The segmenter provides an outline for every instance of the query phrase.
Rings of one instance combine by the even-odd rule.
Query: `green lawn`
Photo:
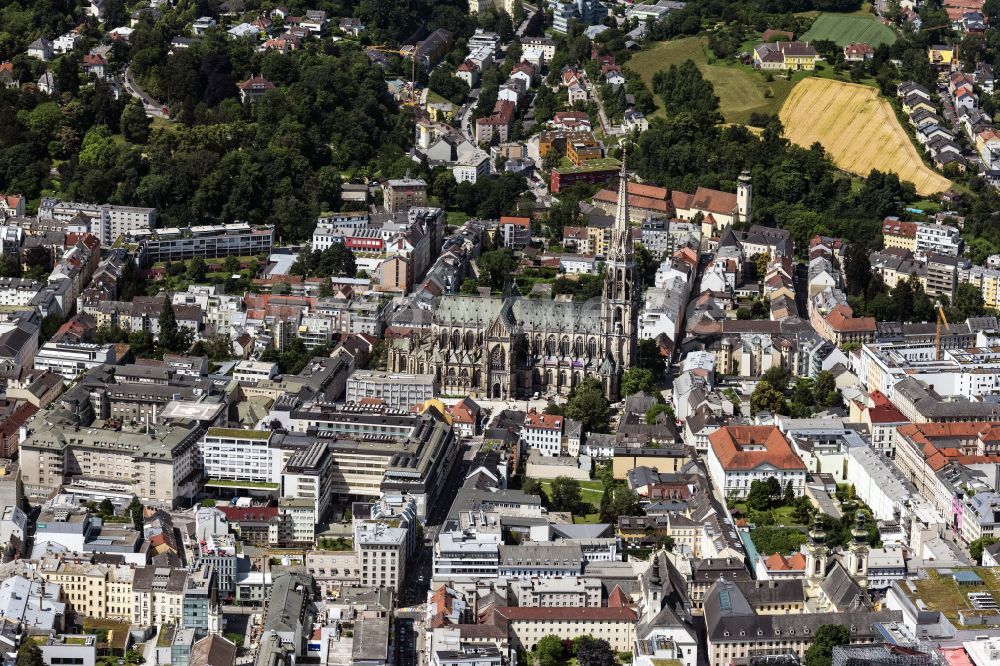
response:
[[[634,55],[629,63],[629,67],[640,76],[651,91],[653,77],[656,72],[689,59],[693,60],[705,76],[713,85],[725,120],[730,123],[744,123],[753,112],[776,114],[796,82],[804,75],[797,75],[791,80],[779,79],[769,82],[765,80],[764,75],[734,60],[709,62],[705,38],[689,37],[682,39],[660,42]],[[653,94],[658,107],[657,115],[663,115],[663,107],[659,97]]]
[[[579,513],[573,515],[573,523],[596,523],[600,522],[599,515],[599,511],[603,494],[603,485],[601,481],[593,480],[588,481],[580,481],[581,497],[582,502],[588,505],[588,509],[586,513]],[[551,497],[552,480],[539,480],[539,484],[547,496]]]
[[[789,526],[803,525],[803,523],[797,522],[793,517],[794,509],[789,506],[783,506],[767,511],[774,516],[774,526],[782,525]],[[748,510],[745,503],[738,503],[731,506],[733,512],[739,512],[746,516],[748,515]]]
[[[822,13],[814,22],[809,30],[798,39],[802,41],[808,42],[820,40],[829,40],[834,42],[839,46],[844,46],[851,43],[867,43],[874,47],[884,44],[893,44],[896,40],[896,34],[871,14],[840,14]]]

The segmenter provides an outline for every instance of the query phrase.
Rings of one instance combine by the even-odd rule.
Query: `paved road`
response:
[[[625,133],[622,127],[612,125],[605,111],[603,103],[600,97],[599,92],[594,84],[588,81],[588,92],[597,104],[599,113],[599,117],[604,133],[608,136],[612,136]]]
[[[475,139],[470,122],[472,113],[477,105],[480,88],[473,88],[469,94],[471,100],[461,107],[459,114],[460,121],[459,125],[461,133],[466,136],[469,140],[474,142]]]
[[[129,94],[142,102],[147,116],[169,119],[169,115],[163,112],[164,105],[158,102],[141,89],[134,80],[130,72],[130,68],[126,68],[124,75],[124,79],[125,87]]]

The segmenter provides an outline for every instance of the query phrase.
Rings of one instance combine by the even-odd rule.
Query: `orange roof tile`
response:
[[[709,436],[712,451],[724,470],[752,470],[766,464],[785,470],[805,470],[805,465],[792,450],[784,436],[778,428],[773,426],[728,426],[717,430]]]

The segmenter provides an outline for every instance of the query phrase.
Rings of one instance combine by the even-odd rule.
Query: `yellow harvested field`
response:
[[[867,86],[813,77],[802,80],[794,87],[781,108],[780,115],[788,139],[806,148],[816,142],[821,144],[839,168],[865,177],[874,169],[894,172],[903,180],[913,182],[919,195],[926,196],[945,191],[952,182],[925,164],[886,100],[880,98],[877,89]]]

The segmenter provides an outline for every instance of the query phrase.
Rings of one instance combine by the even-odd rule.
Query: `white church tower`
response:
[[[751,177],[749,172],[744,169],[738,179],[737,190],[737,210],[739,221],[744,223],[750,221],[751,211],[752,189]]]

